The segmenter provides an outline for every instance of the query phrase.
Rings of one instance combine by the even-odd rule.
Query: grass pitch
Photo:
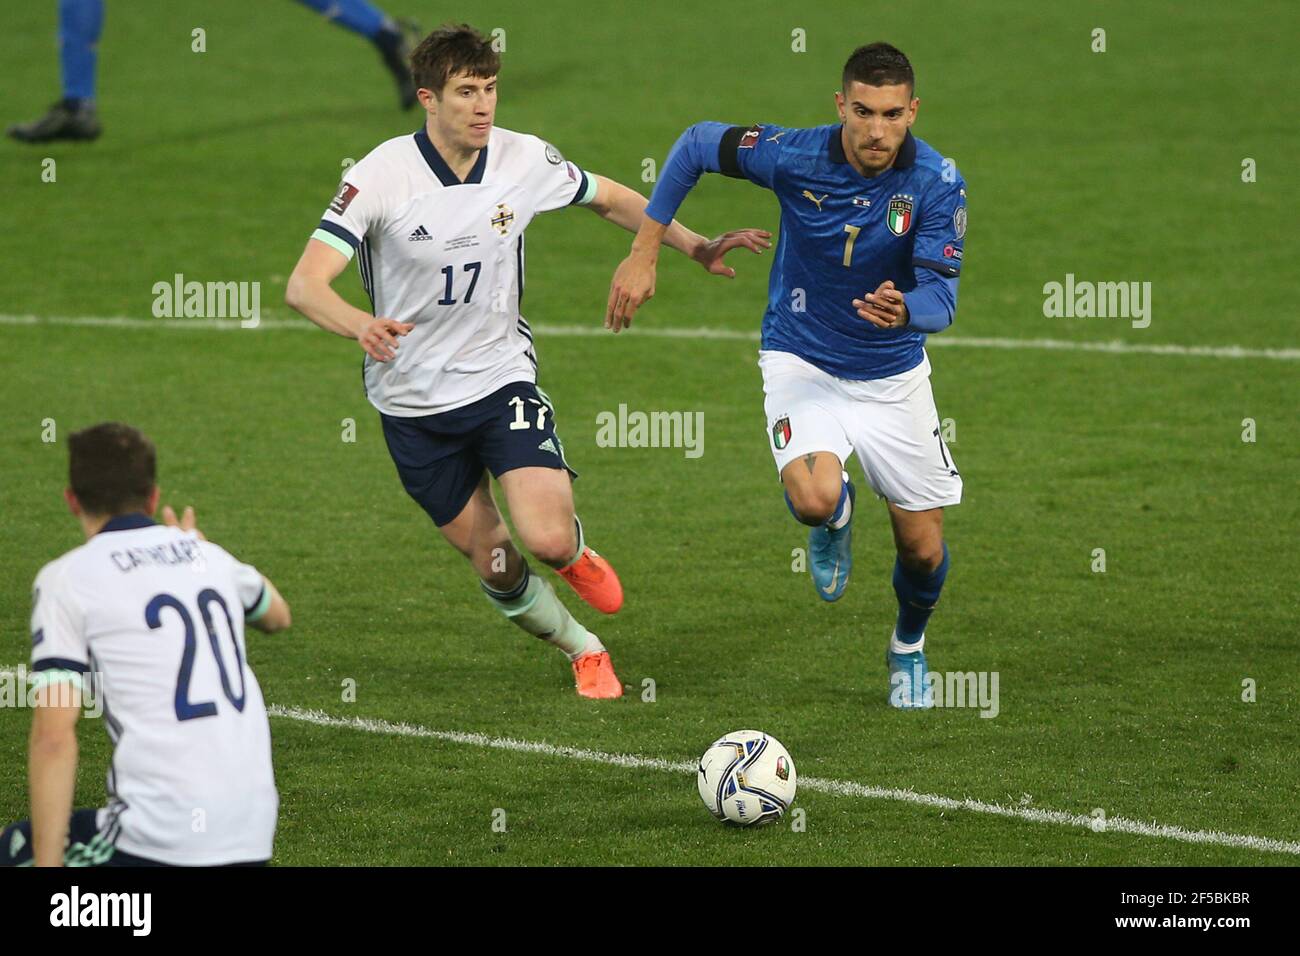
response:
[[[631,238],[580,209],[543,216],[530,229],[527,316],[539,333],[542,385],[555,400],[588,539],[617,565],[628,593],[624,611],[605,621],[565,593],[568,605],[608,643],[629,695],[611,703],[578,700],[563,656],[513,630],[482,600],[469,570],[402,490],[358,381],[359,348],[316,329],[196,330],[0,323],[0,454],[5,462],[0,583],[1,665],[26,659],[29,586],[39,566],[81,540],[60,499],[67,448],[40,441],[44,419],[67,431],[114,417],[141,426],[158,444],[164,501],[195,504],[205,533],[276,580],[295,610],[288,635],[250,635],[250,657],[270,703],[357,717],[687,762],[728,729],[763,728],[787,744],[801,774],[988,802],[1298,840],[1298,609],[1296,360],[934,346],[933,381],[941,416],[953,419],[967,498],[946,516],[953,568],[926,646],[934,670],[999,672],[1000,714],[985,720],[972,707],[910,714],[890,710],[882,651],[893,620],[892,549],[884,507],[860,498],[852,585],[838,605],[823,605],[791,561],[806,535],[787,515],[766,446],[754,341],[638,336],[638,328],[758,329],[770,259],[736,255],[731,283],[665,252],[655,299],[622,336],[548,336],[547,326],[599,325],[610,276]],[[583,167],[638,186],[645,157],[661,162],[680,129],[699,119],[808,125],[834,121],[831,95],[851,45],[885,37],[907,51],[918,71],[919,135],[956,160],[970,186],[970,237],[953,337],[1296,349],[1287,260],[1297,215],[1293,5],[1259,2],[1227,7],[930,3],[875,10],[837,3],[795,13],[776,4],[653,5],[592,15],[563,0],[545,6],[477,5],[474,25],[507,30],[498,125],[542,134]],[[5,315],[149,317],[156,281],[260,281],[264,316],[283,319],[282,285],[348,160],[419,122],[396,109],[388,78],[366,44],[286,1],[243,11],[185,0],[153,16],[139,6],[111,3],[101,53],[102,140],[89,146],[0,144],[10,228],[0,231]],[[1294,864],[1296,855],[1070,827],[801,790],[807,830],[728,831],[708,818],[687,775],[272,719],[282,805],[279,864]],[[33,115],[57,95],[52,6],[34,4],[10,11],[0,48],[11,81],[0,93],[5,122]],[[1043,285],[1070,274],[1092,281],[1151,281],[1154,320],[1044,318]],[[618,408],[704,412],[706,450],[598,448],[596,416]],[[751,185],[713,177],[689,197],[680,218],[701,233],[778,223],[775,198]],[[0,711],[0,821],[25,816],[25,711]],[[108,741],[85,725],[78,805],[101,803]],[[425,21],[464,13],[398,2],[388,8]],[[353,302],[366,301],[353,269],[342,283]],[[207,53],[190,52],[190,30],[207,30]],[[57,182],[41,182],[44,158],[57,161]],[[1106,53],[1090,52],[1096,27],[1106,29]],[[807,52],[792,52],[792,30],[806,30]]]

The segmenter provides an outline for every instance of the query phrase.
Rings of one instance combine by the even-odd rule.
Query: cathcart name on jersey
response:
[[[172,282],[160,281],[151,286],[153,295],[152,315],[157,318],[240,318],[242,328],[256,328],[260,322],[260,282],[210,281],[205,283],[194,280],[186,281],[183,274],[176,273]]]
[[[59,672],[59,680],[51,679],[51,671],[30,672],[21,664],[13,670],[0,671],[0,709],[31,709],[37,706],[36,697],[43,688],[48,695],[44,706],[59,707],[73,707],[81,709],[83,717],[94,719],[103,715],[103,681],[101,672],[90,671],[74,676],[65,671]]]
[[[134,547],[110,552],[109,558],[121,572],[128,573],[138,568],[164,566],[192,565],[198,571],[203,571],[204,559],[197,540],[181,539],[170,543],[147,547]]]
[[[1063,317],[1074,318],[1109,317],[1130,318],[1132,328],[1147,328],[1151,321],[1151,281],[1109,282],[1076,281],[1073,273],[1067,273],[1064,283],[1053,281],[1043,285],[1044,302],[1043,311],[1044,317],[1055,318]]]
[[[598,447],[642,448],[647,447],[683,448],[687,459],[700,458],[703,453],[704,412],[628,411],[627,404],[619,404],[617,413],[606,411],[598,413],[596,421],[598,427],[596,442]]]

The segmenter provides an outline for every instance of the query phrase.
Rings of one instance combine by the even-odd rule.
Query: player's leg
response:
[[[621,584],[610,563],[586,544],[582,526],[575,514],[571,480],[576,476],[565,460],[563,445],[556,431],[553,402],[532,383],[518,382],[504,387],[489,398],[496,411],[477,433],[477,453],[501,484],[520,543],[542,563],[554,568],[586,603],[605,613],[615,613],[624,600]],[[587,648],[573,661],[580,695],[593,697],[618,697],[624,691],[606,651],[594,635],[590,635]]]
[[[893,580],[899,610],[886,654],[891,684],[890,703],[896,707],[912,708],[933,706],[926,678],[925,629],[940,596],[949,566],[947,547],[943,538],[943,508],[961,503],[962,480],[944,442],[929,380],[928,360],[914,370],[889,378],[861,384],[862,395],[854,431],[854,446],[871,486],[888,502],[897,551]]]
[[[782,468],[780,475],[791,514],[801,523],[814,527],[822,526],[833,520],[839,511],[845,487],[843,462],[836,453],[829,451],[813,451],[800,455]]]
[[[92,808],[74,810],[70,818],[67,840],[64,852],[64,864],[70,866],[102,866],[111,859],[115,851],[108,832],[99,825],[101,811]],[[0,835],[0,867],[25,867],[34,865],[31,822],[23,820],[6,827]]]
[[[553,568],[587,604],[606,614],[616,613],[622,607],[623,595],[620,581],[609,562],[587,544],[580,519],[575,514],[570,472],[560,467],[524,466],[500,473],[499,480],[506,494],[512,518],[524,548],[541,562]]]
[[[504,519],[495,503],[486,469],[482,469],[479,480],[468,500],[454,519],[438,526],[440,532],[449,543],[468,559],[486,593],[490,595],[512,592],[523,580],[526,572],[526,561],[514,544]]]
[[[31,824],[29,820],[22,820],[8,826],[0,833],[0,867],[27,866],[33,865],[33,853]]]
[[[604,613],[613,614],[622,606],[623,592],[617,575],[607,560],[587,545],[582,526],[575,513],[571,479],[578,477],[565,461],[563,445],[556,431],[553,402],[532,383],[520,382],[506,386],[490,397],[499,412],[478,434],[477,451],[506,494],[511,517],[524,548],[563,577],[585,602]]]
[[[606,651],[598,638],[576,621],[559,600],[549,582],[533,571],[512,541],[508,529],[491,493],[487,472],[483,471],[480,483],[457,517],[438,528],[444,537],[469,559],[480,579],[482,589],[489,601],[511,621],[525,631],[558,647],[574,662],[584,655]]]
[[[299,2],[320,13],[339,25],[369,39],[377,48],[386,67],[393,76],[398,87],[400,104],[404,110],[416,103],[415,88],[409,70],[409,56],[411,51],[408,36],[418,31],[418,27],[407,21],[396,20],[367,0],[299,0]]]
[[[851,521],[856,492],[842,466],[851,449],[835,409],[839,400],[826,374],[794,356],[777,352],[764,352],[760,354],[770,446],[784,487],[786,504],[797,521],[812,527],[809,534],[809,565],[817,595],[827,601],[837,600],[844,592],[852,566]]]
[[[533,575],[512,541],[508,529],[492,495],[487,472],[472,444],[474,431],[479,428],[487,410],[477,403],[456,414],[430,417],[436,424],[426,420],[381,416],[385,440],[406,491],[428,514],[446,540],[469,560],[489,601],[517,626],[575,656],[587,647],[587,632],[573,622],[545,581]]]
[[[887,655],[891,670],[891,686],[898,699],[898,706],[932,706],[927,687],[922,684],[926,670],[924,651],[925,628],[937,604],[949,569],[948,549],[943,539],[943,509],[936,508],[919,511],[908,511],[891,502],[889,508],[897,552],[893,576],[893,584],[899,608]]]
[[[511,517],[523,547],[541,562],[555,569],[589,603],[612,614],[621,605],[622,591],[617,576],[605,560],[585,545],[580,525],[574,513],[570,474],[562,468],[527,466],[502,472],[498,477],[510,508]],[[567,612],[548,582],[534,575],[538,611],[563,637],[564,644],[557,641],[573,663],[577,690],[583,697],[604,698],[622,697],[623,689],[604,644]]]
[[[103,0],[59,0],[61,71],[64,97],[51,108],[46,115],[32,122],[11,126],[8,131],[10,136],[21,141],[37,143],[60,139],[91,140],[99,136],[102,130],[96,114],[97,48],[103,24]]]
[[[539,561],[557,570],[569,566],[579,554],[579,535],[570,475],[561,467],[525,466],[502,472],[498,479],[505,494],[512,520],[519,535],[522,546]]]
[[[492,495],[485,468],[475,444],[482,432],[509,426],[502,412],[506,401],[499,392],[453,413],[411,420],[381,415],[385,439],[405,489],[430,516],[446,539],[472,562],[488,601],[521,629],[560,648],[575,662],[589,655],[604,655],[607,671],[612,675],[608,657],[598,639],[574,620],[545,579],[533,573],[511,539],[506,525]],[[590,661],[583,661],[577,689],[584,696],[618,696],[608,686],[590,687]]]

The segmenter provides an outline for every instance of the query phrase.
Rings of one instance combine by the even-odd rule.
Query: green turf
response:
[[[171,331],[0,325],[0,453],[6,472],[0,520],[0,666],[24,659],[30,582],[41,564],[80,542],[60,500],[68,431],[110,417],[138,424],[158,442],[164,500],[196,505],[205,533],[276,580],[295,610],[290,634],[250,637],[250,656],[270,702],[354,716],[687,761],[725,730],[761,727],[788,745],[802,774],[949,796],[1300,840],[1297,607],[1297,362],[935,347],[930,353],[940,414],[954,419],[966,501],[946,516],[954,566],[927,647],[934,669],[1000,673],[1001,713],[989,721],[970,708],[901,715],[887,707],[882,651],[893,619],[892,548],[883,507],[860,497],[853,585],[838,605],[822,605],[790,561],[805,536],[785,511],[766,448],[754,342],[545,336],[547,325],[599,324],[609,277],[629,238],[583,210],[541,217],[529,232],[528,317],[541,334],[542,384],[555,400],[588,536],[623,575],[628,606],[608,621],[566,599],[609,645],[630,695],[598,705],[575,698],[564,658],[505,624],[478,594],[471,574],[402,491],[358,382],[358,347],[317,330]],[[634,184],[690,121],[830,123],[838,68],[852,43],[885,36],[909,52],[920,74],[918,134],[957,160],[970,187],[970,237],[954,335],[1296,348],[1287,267],[1298,209],[1293,116],[1296,12],[1291,4],[930,4],[872,10],[841,2],[794,14],[778,4],[653,5],[603,13],[563,0],[543,6],[479,4],[473,22],[508,30],[498,124],[544,135],[584,167]],[[264,315],[283,318],[282,285],[348,158],[413,127],[369,48],[291,3],[265,3],[252,24],[238,10],[185,0],[152,20],[139,5],[111,4],[101,55],[103,140],[90,146],[0,147],[7,184],[2,314],[148,317],[154,282],[186,278],[262,282]],[[688,776],[306,725],[273,720],[283,809],[276,859],[284,863],[1294,864],[1296,857],[1088,831],[804,791],[808,830],[727,831],[707,818]],[[736,259],[738,280],[713,279],[667,253],[641,325],[756,329],[765,298],[767,260]],[[3,118],[27,118],[56,96],[53,5],[29,4],[6,14]],[[1070,273],[1082,279],[1152,281],[1153,323],[1043,317],[1042,285]],[[596,414],[618,408],[703,411],[706,453],[596,447]],[[754,186],[712,178],[689,198],[681,217],[700,232],[777,224],[776,202]],[[0,711],[0,821],[25,815],[25,712]],[[84,727],[79,804],[100,802],[108,745],[95,725]],[[1089,53],[1091,29],[1107,29],[1108,53]],[[207,29],[208,53],[189,52],[193,27]],[[1240,182],[1242,158],[1258,161],[1259,182]],[[789,51],[793,28],[807,30],[808,53]],[[58,182],[40,182],[44,157],[57,159]],[[41,443],[42,420],[56,420],[60,442]],[[354,302],[364,301],[353,269],[342,284]],[[356,419],[357,442],[340,441],[342,419]],[[1106,573],[1090,571],[1093,548],[1106,549]],[[1257,420],[1258,441],[1241,442],[1245,417]],[[1243,679],[1257,681],[1258,701],[1241,702]],[[657,702],[640,701],[645,678],[656,681]],[[491,830],[493,809],[506,810],[506,833]],[[344,679],[357,681],[357,701],[342,701]],[[431,17],[405,1],[394,12]]]

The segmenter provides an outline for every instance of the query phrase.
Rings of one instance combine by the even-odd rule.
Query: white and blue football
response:
[[[796,771],[788,750],[777,740],[761,731],[741,730],[724,736],[713,743],[700,759],[697,774],[697,786],[703,803],[717,819],[742,826],[771,822],[781,818],[794,800],[796,789]]]

